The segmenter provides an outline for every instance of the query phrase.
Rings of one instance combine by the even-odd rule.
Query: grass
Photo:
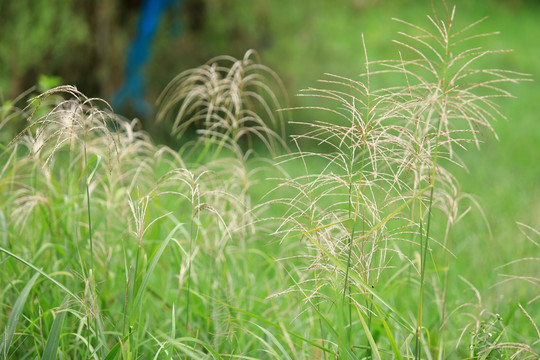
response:
[[[1,352],[3,358],[80,358],[105,359],[171,358],[216,359],[500,359],[531,359],[539,357],[540,334],[538,330],[536,254],[484,265],[487,273],[502,274],[497,280],[480,274],[471,281],[468,260],[499,250],[490,248],[490,236],[500,242],[498,226],[489,231],[482,221],[492,215],[476,198],[461,191],[458,175],[467,164],[469,146],[479,145],[485,133],[495,133],[493,120],[503,117],[509,85],[529,79],[526,75],[490,67],[485,57],[505,56],[505,52],[485,50],[473,27],[456,28],[455,9],[444,8],[420,25],[400,21],[403,31],[394,46],[402,50],[394,60],[374,60],[365,45],[360,78],[328,74],[318,85],[302,92],[307,105],[285,111],[295,120],[297,113],[310,113],[311,121],[297,120],[290,150],[283,136],[280,83],[272,71],[254,61],[250,52],[241,60],[224,56],[178,76],[162,94],[160,121],[173,117],[172,132],[179,134],[180,151],[157,145],[134,123],[116,116],[105,101],[88,98],[71,86],[62,86],[46,91],[20,110],[16,102],[3,105],[0,126],[7,130],[16,120],[27,119],[28,127],[2,147],[0,181],[2,204],[0,211],[0,296]],[[520,248],[538,251],[538,230],[522,223],[508,232],[521,239]],[[199,122],[197,139],[186,137],[189,126]],[[492,297],[490,286],[504,296]]]

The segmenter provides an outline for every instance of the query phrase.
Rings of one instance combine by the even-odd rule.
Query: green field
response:
[[[234,3],[229,10],[258,32],[257,18],[245,15],[265,11],[274,45],[257,53],[247,52],[243,58],[222,57],[180,74],[161,92],[155,121],[176,139],[172,146],[161,145],[135,122],[120,117],[105,100],[89,98],[70,85],[35,90],[15,100],[2,100],[0,120],[0,359],[540,359],[540,205],[540,127],[538,123],[538,6],[507,2],[457,3],[456,12],[439,4],[434,14],[421,2],[396,1],[391,4],[354,2],[283,2],[279,8],[257,1],[249,4]],[[208,10],[215,30],[226,29],[217,8]],[[228,45],[217,41],[208,45],[225,52]],[[485,15],[490,17],[472,27],[467,27]]]

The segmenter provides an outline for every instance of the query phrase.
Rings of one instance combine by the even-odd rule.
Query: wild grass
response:
[[[299,111],[317,114],[313,121],[296,124],[305,131],[292,137],[293,153],[283,136],[283,109],[277,75],[253,60],[251,51],[241,60],[224,56],[180,75],[163,91],[159,121],[173,116],[172,129],[182,143],[189,127],[198,125],[198,141],[185,143],[178,152],[157,144],[134,123],[117,116],[104,100],[88,98],[72,86],[62,86],[42,93],[21,109],[9,104],[2,107],[0,126],[25,119],[29,125],[2,150],[0,180],[2,203],[0,213],[0,323],[3,329],[0,345],[1,358],[181,359],[531,359],[539,356],[538,317],[533,307],[538,298],[533,294],[529,303],[509,304],[510,320],[485,305],[482,293],[454,267],[455,248],[469,238],[454,235],[468,213],[482,210],[473,196],[462,193],[452,169],[464,165],[458,155],[471,145],[479,146],[484,132],[493,133],[492,121],[502,117],[498,99],[509,97],[508,84],[528,79],[521,73],[482,67],[481,59],[501,53],[467,45],[490,34],[474,34],[474,25],[455,30],[455,8],[429,18],[423,27],[399,20],[407,30],[396,42],[400,49],[396,60],[372,61],[364,45],[365,62],[359,80],[328,73],[319,86],[300,93],[316,105],[286,110],[293,115]],[[528,297],[537,291],[538,275],[522,273],[538,258],[532,255],[498,267],[505,274],[495,287],[508,291],[510,284],[528,283],[534,290],[513,284]],[[538,248],[537,230],[520,223],[524,236]],[[257,141],[278,157],[268,159],[257,153]]]
[[[197,127],[198,136],[205,141],[212,140],[220,144],[235,147],[243,141],[247,141],[248,147],[252,147],[255,139],[261,142],[272,152],[278,144],[286,148],[284,131],[285,127],[283,114],[274,110],[280,107],[278,92],[272,88],[272,84],[284,95],[284,87],[278,76],[269,68],[252,59],[258,56],[253,50],[249,50],[241,60],[228,56],[216,57],[203,66],[183,72],[170,82],[158,100],[160,111],[157,117],[158,121],[173,117],[172,132],[180,138],[191,127]]]

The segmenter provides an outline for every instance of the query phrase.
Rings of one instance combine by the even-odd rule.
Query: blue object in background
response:
[[[183,0],[145,0],[142,6],[142,10],[138,26],[138,32],[137,37],[131,44],[125,68],[125,78],[124,83],[121,88],[117,91],[113,97],[112,104],[115,109],[121,109],[129,104],[137,116],[148,117],[151,115],[151,106],[144,100],[144,90],[145,86],[143,72],[143,68],[149,58],[151,50],[151,45],[162,16],[174,3],[179,3]]]

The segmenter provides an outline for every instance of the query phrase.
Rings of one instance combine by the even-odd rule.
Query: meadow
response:
[[[539,173],[534,140],[539,128],[526,106],[536,99],[526,63],[513,67],[513,57],[495,45],[492,23],[459,21],[460,9],[443,7],[428,17],[394,21],[399,30],[389,59],[372,57],[368,40],[361,36],[357,76],[332,70],[299,94],[303,102],[291,104],[279,75],[249,50],[242,59],[224,56],[177,75],[161,93],[156,120],[177,137],[177,149],[155,143],[136,121],[120,117],[105,100],[87,97],[69,84],[22,95],[20,99],[3,102],[0,114],[1,145],[0,166],[0,358],[11,359],[534,359],[540,358],[539,266],[540,239],[537,198]]]

